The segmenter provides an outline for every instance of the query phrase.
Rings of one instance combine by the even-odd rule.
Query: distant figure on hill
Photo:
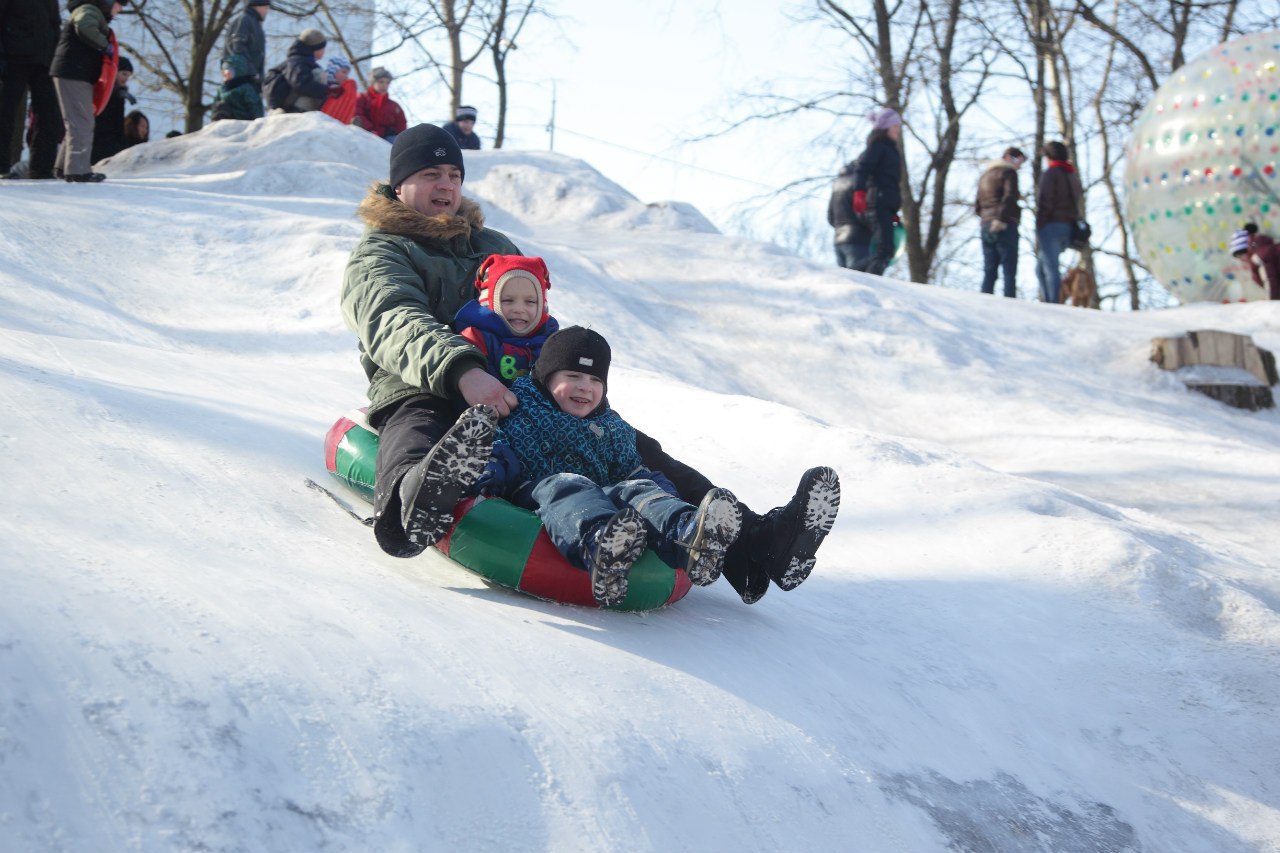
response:
[[[25,106],[26,95],[29,90],[33,123],[27,176],[33,179],[53,179],[57,146],[63,132],[59,101],[49,69],[59,40],[60,18],[57,0],[8,0],[0,5],[0,67],[0,177],[8,177],[11,169],[21,160],[22,122],[27,113]]]
[[[227,26],[224,43],[223,58],[239,55],[244,57],[248,63],[249,73],[253,75],[255,84],[260,87],[265,77],[265,35],[263,23],[270,9],[270,0],[247,0],[245,7]]]
[[[389,97],[389,88],[394,76],[385,68],[380,66],[373,69],[369,88],[357,98],[356,115],[353,123],[389,142],[394,142],[397,136],[405,130],[407,123],[404,113],[400,105]]]
[[[126,147],[124,131],[125,103],[136,105],[137,100],[128,89],[128,83],[133,73],[133,66],[128,57],[121,56],[118,61],[116,81],[113,91],[105,107],[95,120],[93,145],[91,153],[91,163],[103,160],[117,153]]]
[[[1271,237],[1261,234],[1256,224],[1251,222],[1234,233],[1231,244],[1231,250],[1234,257],[1240,258],[1248,264],[1255,283],[1268,293],[1270,300],[1280,300],[1280,246]]]
[[[1052,141],[1044,144],[1043,155],[1046,161],[1046,169],[1042,172],[1037,192],[1036,222],[1038,247],[1037,272],[1042,301],[1056,305],[1060,300],[1061,272],[1058,256],[1070,246],[1073,225],[1081,216],[1083,201],[1083,191],[1080,179],[1074,166],[1068,159],[1068,150],[1061,141]]]
[[[462,196],[464,165],[462,151],[450,133],[425,123],[403,132],[392,145],[388,183],[373,188],[358,210],[369,227],[349,258],[342,286],[341,305],[345,321],[358,338],[362,365],[370,379],[368,421],[380,434],[375,476],[374,535],[384,551],[397,557],[415,556],[444,536],[453,523],[453,508],[462,494],[477,483],[489,461],[497,417],[507,415],[520,403],[476,347],[452,331],[448,324],[471,299],[478,268],[489,255],[520,255],[519,249],[504,235],[486,227],[479,204]],[[785,590],[799,585],[813,568],[817,548],[829,530],[839,501],[839,480],[829,467],[806,471],[792,501],[761,516],[743,507],[743,533],[725,556],[723,573],[747,604],[760,599],[772,581]],[[644,466],[665,473],[688,504],[699,504],[715,486],[700,473],[666,454],[656,440],[638,433],[636,445]]]
[[[1005,297],[1015,298],[1018,245],[1018,229],[1021,211],[1017,171],[1027,159],[1022,151],[1014,146],[1005,150],[1000,159],[990,161],[979,179],[975,203],[975,213],[980,217],[980,238],[984,260],[984,272],[981,291],[993,295],[997,272],[1003,272],[1003,292]]]
[[[132,110],[123,120],[124,138],[124,148],[148,142],[149,138],[149,120],[144,113],[139,110]]]
[[[211,117],[212,121],[225,120],[255,120],[263,117],[265,113],[260,87],[256,76],[252,71],[248,59],[240,53],[224,57],[221,63],[221,71],[223,82],[215,96]]]
[[[852,269],[869,255],[870,248],[866,232],[858,232],[856,215],[853,208],[853,197],[854,175],[858,162],[855,158],[844,166],[834,181],[828,207],[827,221],[834,229],[834,246],[837,264],[845,269]]]
[[[319,110],[329,97],[329,87],[326,81],[326,74],[317,61],[325,54],[327,38],[319,29],[309,28],[303,31],[288,49],[286,61],[269,70],[263,84],[263,96],[267,109],[274,113],[296,113]]]
[[[99,182],[105,179],[105,174],[92,172],[91,161],[95,122],[94,105],[94,87],[102,72],[104,62],[111,49],[110,20],[122,10],[124,4],[118,0],[69,0],[70,17],[63,26],[50,70],[59,99],[66,136],[54,169],[61,168],[67,182]]]
[[[482,146],[480,137],[473,132],[478,115],[476,108],[469,106],[460,106],[454,119],[455,120],[444,125],[444,129],[452,135],[463,150],[480,150]]]
[[[874,244],[874,250],[869,252],[867,257],[854,265],[854,269],[877,275],[883,274],[895,253],[894,221],[901,203],[901,156],[899,148],[902,126],[901,116],[894,110],[887,107],[873,112],[870,117],[873,128],[867,139],[866,148],[857,160],[853,178],[853,209],[856,217],[852,242]]]
[[[322,107],[322,111],[344,124],[350,124],[354,118],[358,96],[355,81],[350,79],[351,63],[343,56],[337,55],[330,58],[326,65],[326,82],[329,88],[329,96]]]

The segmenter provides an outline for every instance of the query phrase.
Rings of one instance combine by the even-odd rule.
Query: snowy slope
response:
[[[0,440],[9,484],[0,502],[0,850],[885,850],[1280,851],[1280,586],[1275,504],[1280,475],[1280,414],[1238,412],[1189,392],[1146,362],[1150,337],[1201,328],[1233,329],[1280,351],[1280,305],[1196,306],[1136,315],[1078,311],[858,276],[718,234],[687,204],[643,206],[585,164],[546,153],[484,152],[468,157],[466,189],[525,251],[547,257],[559,319],[594,325],[615,347],[610,397],[623,414],[759,510],[785,500],[804,467],[830,463],[845,483],[844,509],[808,583],[745,607],[723,582],[649,615],[606,613],[539,602],[487,585],[435,554],[397,561],[303,480],[324,478],[321,438],[333,419],[363,399],[364,381],[335,303],[342,265],[360,230],[353,207],[386,166],[387,144],[314,115],[229,124],[124,152],[101,186],[0,182]]]

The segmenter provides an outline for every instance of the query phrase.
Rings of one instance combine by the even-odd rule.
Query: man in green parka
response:
[[[474,278],[479,265],[490,254],[521,254],[506,236],[487,228],[479,204],[462,196],[464,168],[461,150],[452,136],[434,125],[422,124],[400,134],[391,148],[389,183],[376,185],[357,210],[369,228],[351,254],[344,275],[341,302],[346,325],[358,335],[361,363],[370,379],[368,419],[380,432],[375,485],[375,537],[386,552],[398,556],[414,556],[443,536],[452,522],[452,509],[462,491],[479,476],[488,459],[496,417],[508,414],[516,402],[514,395],[487,371],[484,356],[451,329],[450,322],[462,305],[475,298]]]

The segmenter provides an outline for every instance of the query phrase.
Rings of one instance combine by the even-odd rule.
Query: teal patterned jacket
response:
[[[577,473],[604,487],[629,479],[634,475],[648,477],[636,446],[636,431],[605,403],[603,411],[593,416],[579,418],[561,411],[552,400],[541,391],[527,375],[517,379],[510,387],[519,400],[519,405],[500,425],[496,438],[506,443],[519,459],[523,469],[521,479],[535,483],[556,473]]]

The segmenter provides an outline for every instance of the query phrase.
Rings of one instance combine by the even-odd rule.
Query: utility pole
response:
[[[549,134],[549,151],[554,151],[555,122],[556,104],[556,83],[553,79],[553,92],[551,104],[551,115],[546,128]]]

